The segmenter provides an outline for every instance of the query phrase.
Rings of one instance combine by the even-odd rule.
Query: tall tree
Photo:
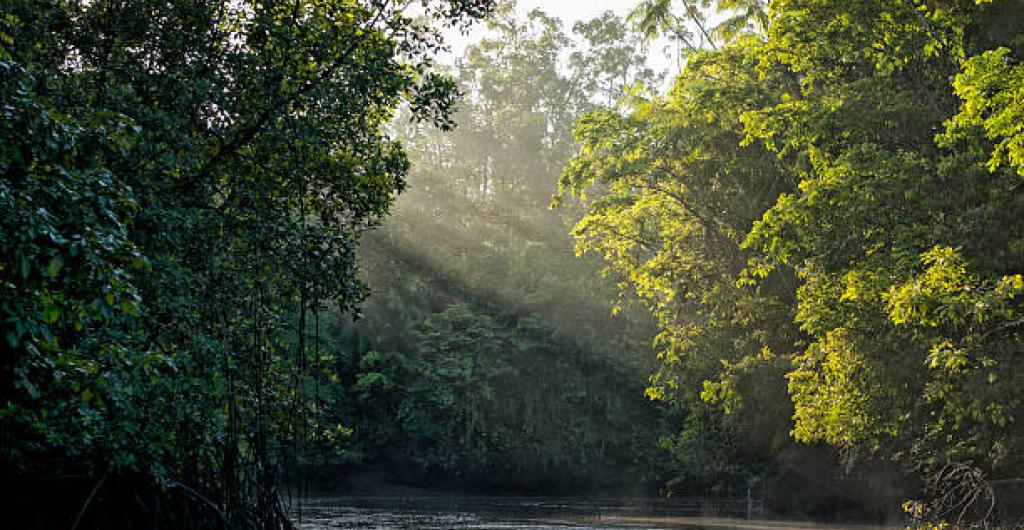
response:
[[[1017,169],[1009,159],[1014,133],[995,124],[1013,115],[1013,105],[996,110],[986,99],[1020,91],[1010,47],[986,51],[991,46],[1011,46],[1020,54],[1020,11],[1015,2],[881,2],[861,5],[827,1],[773,3],[766,60],[798,74],[801,95],[745,117],[751,137],[760,138],[801,161],[790,170],[800,179],[799,191],[783,196],[751,230],[747,246],[763,250],[772,262],[791,266],[801,278],[796,320],[812,338],[789,377],[796,410],[795,436],[803,440],[822,440],[854,450],[882,451],[925,473],[928,501],[912,507],[918,516],[958,523],[986,519],[1015,492],[995,485],[1017,481],[1022,463],[1012,455],[1021,440],[1013,412],[1022,400],[1013,375],[1019,373],[1020,333],[1022,202]],[[977,91],[980,76],[999,81],[983,94]],[[1017,17],[1017,31],[1005,31],[1005,17]]]
[[[74,525],[123,526],[150,519],[153,525],[287,527],[275,490],[279,457],[286,446],[326,429],[314,390],[323,364],[306,339],[307,315],[326,301],[346,311],[362,298],[353,255],[360,233],[385,213],[409,166],[401,147],[383,131],[400,101],[408,101],[417,117],[448,128],[455,94],[453,81],[431,72],[432,56],[442,44],[436,24],[464,24],[488,12],[490,1],[450,0],[423,3],[418,23],[402,2],[91,1],[5,1],[0,29],[4,118],[0,151],[2,211],[2,334],[12,353],[2,363],[4,480],[84,474],[93,478]],[[161,497],[196,507],[194,511],[161,509]],[[40,526],[73,523],[51,519]]]
[[[796,440],[837,446],[848,464],[872,455],[896,459],[926,479],[922,502],[907,504],[916,517],[959,524],[988,523],[1000,510],[1012,510],[1021,466],[1015,413],[1022,397],[1014,382],[1020,370],[1021,200],[1019,189],[1019,115],[1021,32],[1019,2],[847,2],[828,0],[771,1],[760,37],[740,37],[717,49],[695,52],[666,101],[655,99],[585,117],[576,130],[584,149],[563,175],[563,190],[589,198],[588,211],[575,230],[582,249],[602,252],[612,271],[647,302],[662,327],[664,368],[653,393],[671,395],[703,378],[704,399],[745,402],[738,376],[755,366],[776,363],[777,374],[785,372],[793,402]],[[669,2],[648,2],[637,14],[650,24],[681,22],[690,12],[673,13]]]
[[[781,373],[800,333],[790,324],[793,277],[779,273],[760,286],[745,285],[743,271],[754,254],[741,247],[747,229],[792,183],[760,142],[742,146],[743,130],[739,117],[747,110],[760,108],[792,84],[785,76],[771,75],[763,79],[751,68],[753,54],[762,44],[749,37],[719,51],[695,53],[665,99],[637,94],[618,108],[595,111],[578,122],[576,133],[582,149],[566,168],[559,185],[563,194],[580,196],[588,209],[574,229],[578,251],[600,254],[625,297],[634,292],[657,319],[661,331],[656,340],[660,365],[647,392],[651,397],[677,401],[698,417],[710,418],[699,404],[701,394],[710,401],[721,401],[735,413],[733,426],[758,423],[764,447],[759,461],[726,480],[742,484],[766,473],[766,458],[785,444],[788,410]],[[706,442],[697,434],[690,449]],[[686,460],[686,448],[677,447]],[[758,385],[774,389],[765,393]],[[729,460],[724,452],[717,459]],[[700,421],[690,423],[699,430]]]

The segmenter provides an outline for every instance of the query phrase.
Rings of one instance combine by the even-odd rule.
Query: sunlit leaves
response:
[[[780,274],[772,277],[760,290],[737,284],[745,264],[755,256],[740,246],[750,224],[772,204],[788,184],[762,142],[743,143],[743,126],[739,118],[746,111],[760,108],[786,80],[775,76],[762,80],[754,68],[759,41],[751,38],[737,40],[720,51],[694,54],[666,98],[644,98],[640,93],[622,100],[620,108],[595,112],[580,120],[575,134],[582,148],[562,173],[561,190],[582,198],[588,210],[575,228],[579,251],[601,254],[608,266],[606,272],[619,282],[622,297],[637,296],[658,319],[661,330],[654,342],[660,363],[648,390],[649,398],[695,400],[700,396],[731,411],[742,411],[753,381],[769,373],[779,377],[777,358],[764,352],[789,350],[795,337],[793,326],[768,324],[774,319],[788,320],[787,308],[777,298],[787,296]],[[788,407],[780,384],[772,406]]]
[[[983,129],[986,137],[995,144],[987,164],[988,170],[995,172],[1002,164],[1014,168],[1018,175],[1024,174],[1024,103],[1024,65],[1019,64],[1019,59],[1014,59],[1007,48],[999,48],[965,60],[962,72],[958,74],[953,84],[956,93],[963,101],[958,114],[947,123],[947,134],[939,139],[949,141],[959,131],[977,127]]]
[[[721,306],[707,305],[716,283],[688,278],[687,273],[721,261],[743,260],[742,271],[724,276],[743,288],[768,289],[780,274],[794,274],[798,283],[790,315],[810,340],[797,336],[772,351],[791,353],[796,366],[789,375],[789,388],[796,410],[793,435],[799,440],[881,451],[926,467],[942,459],[991,459],[997,448],[1018,447],[1022,441],[1008,429],[1021,392],[996,373],[1020,371],[1022,227],[1021,164],[1021,69],[1015,53],[1021,42],[1020,28],[1010,29],[1020,8],[1014,2],[779,0],[768,5],[765,42],[694,55],[661,113],[609,113],[581,123],[582,156],[572,164],[563,185],[578,194],[587,189],[592,210],[578,229],[584,249],[601,250],[625,283],[651,299],[662,320],[665,365],[697,368],[703,356],[726,359],[723,374],[738,365],[723,347],[708,348],[723,314],[745,297],[725,297]],[[736,174],[739,189],[774,168],[790,186],[776,186],[767,206],[746,211],[737,201],[715,197]],[[715,124],[730,128],[740,122],[739,147],[714,149]],[[707,252],[716,233],[742,243],[741,252],[723,255]],[[704,383],[705,398],[724,400],[735,392],[727,378]],[[652,127],[661,120],[696,124],[707,99],[717,102],[706,114],[708,127]],[[650,207],[657,192],[679,201],[685,211]],[[650,2],[642,12],[650,21],[665,17],[667,2]],[[775,84],[763,93],[744,90],[747,74]],[[671,395],[679,379],[660,374],[656,395]],[[770,151],[778,167],[743,155]],[[751,219],[721,231],[714,225],[728,218]],[[732,81],[725,90],[695,89],[716,84],[723,74]],[[727,61],[733,51],[745,49],[751,60]],[[669,149],[683,141],[686,150]]]
[[[795,426],[793,433],[796,439],[807,442],[822,439],[834,445],[849,443],[864,437],[869,430],[877,429],[878,419],[868,405],[867,382],[871,376],[868,365],[860,358],[861,353],[848,332],[841,327],[828,332],[825,337],[812,344],[802,356],[795,358],[799,366],[788,374],[790,391],[795,403]]]
[[[800,439],[876,449],[893,444],[892,453],[926,466],[940,458],[984,458],[993,447],[1019,443],[1005,431],[1008,405],[1021,401],[1013,387],[1002,387],[994,369],[1019,370],[1014,351],[1019,351],[1020,194],[1012,172],[1018,125],[1012,100],[1019,80],[1006,48],[961,61],[965,44],[989,32],[986,8],[973,3],[796,1],[772,3],[772,25],[762,70],[777,61],[798,76],[803,90],[771,107],[747,113],[743,118],[749,138],[760,138],[787,160],[800,181],[798,193],[783,196],[753,227],[745,243],[769,257],[752,259],[748,274],[756,278],[781,265],[793,267],[801,278],[796,318],[813,340],[790,375],[790,390],[797,408],[794,434]],[[944,121],[947,132],[936,137]],[[980,34],[962,33],[967,26]]]

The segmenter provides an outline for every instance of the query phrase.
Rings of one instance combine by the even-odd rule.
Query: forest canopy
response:
[[[552,15],[490,0],[0,0],[0,470],[14,521],[24,528],[290,528],[288,492],[359,490],[362,476],[378,482],[495,492],[760,497],[773,515],[837,516],[839,509],[877,523],[901,507],[913,525],[968,528],[1019,524],[1024,516],[1024,432],[1021,428],[1024,304],[1024,4],[1019,0],[637,0],[626,18],[611,12],[568,26]],[[483,23],[487,32],[445,65],[446,38]],[[648,66],[651,47],[672,45],[679,69],[669,78]]]
[[[575,228],[578,250],[603,255],[609,272],[637,295],[657,318],[660,367],[648,392],[656,398],[699,390],[703,399],[735,413],[762,403],[763,381],[784,376],[793,406],[792,435],[797,441],[835,446],[847,463],[879,456],[900,462],[924,481],[921,500],[905,505],[916,520],[985,525],[1015,510],[1021,474],[1020,385],[1024,197],[1021,193],[1020,145],[1024,6],[1014,1],[894,2],[770,1],[761,13],[756,2],[727,4],[749,20],[726,19],[711,46],[694,47],[672,90],[663,96],[638,95],[581,119],[575,134],[582,148],[562,173],[561,191],[583,199],[588,209]],[[672,30],[691,13],[675,13],[671,2],[650,1],[637,13],[650,32]]]
[[[8,492],[24,477],[41,477],[30,484],[77,492],[76,476],[120,509],[93,512],[95,526],[129,525],[133,517],[172,527],[288,527],[276,491],[282,452],[296,440],[336,438],[340,423],[322,406],[323,352],[310,346],[303,324],[322,303],[350,311],[365,295],[356,275],[355,250],[360,234],[379,221],[404,183],[409,164],[400,144],[383,130],[404,101],[417,119],[449,129],[456,92],[452,81],[432,68],[442,42],[440,27],[465,25],[489,12],[489,0],[424,1],[415,19],[400,1],[347,2],[4,0],[0,9],[0,95],[4,116],[0,126],[0,256],[0,330],[5,346],[0,379],[4,483]],[[47,521],[44,511],[24,515],[42,526],[72,526],[72,520]],[[160,510],[161,499],[193,508]]]

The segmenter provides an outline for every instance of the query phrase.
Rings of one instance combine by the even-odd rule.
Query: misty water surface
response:
[[[314,499],[306,501],[301,509],[293,509],[293,518],[300,530],[535,530],[610,530],[626,528],[644,529],[737,530],[880,530],[884,527],[821,524],[801,521],[750,519],[742,517],[720,517],[698,516],[684,509],[674,511],[648,505],[641,501],[598,501],[528,498],[477,497],[471,498],[353,497],[352,498]]]

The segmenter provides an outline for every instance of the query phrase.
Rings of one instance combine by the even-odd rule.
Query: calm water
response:
[[[523,498],[503,498],[355,497],[306,500],[301,509],[293,509],[293,519],[300,530],[618,530],[626,528],[674,530],[880,530],[882,527],[828,525],[796,521],[765,520],[742,517],[712,517],[695,515],[698,507],[692,505],[642,501],[599,501]],[[742,502],[713,507],[721,511],[747,509]]]

